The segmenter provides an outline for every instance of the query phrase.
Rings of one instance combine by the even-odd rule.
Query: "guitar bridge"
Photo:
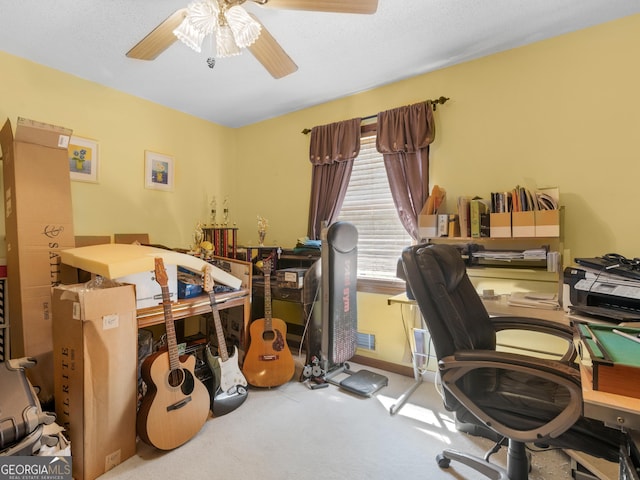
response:
[[[279,359],[279,355],[275,354],[267,354],[263,355],[260,355],[260,360],[265,361],[274,361]]]
[[[191,400],[191,396],[188,396],[182,400],[171,405],[167,406],[167,411],[170,411],[177,410],[183,407],[188,404]]]

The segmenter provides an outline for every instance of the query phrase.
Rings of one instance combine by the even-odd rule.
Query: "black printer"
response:
[[[640,322],[640,280],[614,273],[606,268],[594,268],[581,265],[576,267],[567,267],[564,271],[564,287],[563,304],[573,313],[592,316],[608,321],[620,323],[625,322]]]

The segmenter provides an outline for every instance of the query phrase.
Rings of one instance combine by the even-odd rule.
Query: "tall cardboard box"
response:
[[[53,330],[55,390],[55,401],[57,420],[67,431],[71,442],[73,477],[78,480],[92,480],[136,453],[137,359],[137,328],[135,292],[132,284],[109,288],[88,290],[81,284],[53,288]]]
[[[32,383],[38,386],[40,400],[46,402],[53,398],[52,340],[51,311],[51,287],[61,282],[60,251],[75,246],[69,169],[67,149],[72,130],[22,118],[18,118],[14,136],[10,121],[6,121],[0,133],[0,141],[3,161],[8,283],[8,307],[10,311],[10,344],[12,357],[32,356],[38,360],[38,364],[27,372]]]

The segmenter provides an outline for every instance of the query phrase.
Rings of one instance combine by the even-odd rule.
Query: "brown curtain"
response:
[[[377,149],[383,156],[392,195],[400,220],[406,230],[415,240],[419,240],[418,227],[418,216],[428,197],[429,181],[429,145],[435,138],[435,127],[431,102],[427,101],[378,113]]]
[[[329,226],[339,214],[350,178],[354,158],[358,155],[360,148],[360,118],[353,119],[312,128],[310,146],[310,160],[313,165],[308,230],[307,236],[311,239],[316,240],[320,238],[322,222],[326,221]]]

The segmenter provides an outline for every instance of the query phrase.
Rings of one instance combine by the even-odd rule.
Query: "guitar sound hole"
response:
[[[183,383],[184,377],[184,371],[181,369],[173,369],[169,374],[169,376],[168,381],[170,386],[174,388],[179,386]]]
[[[275,335],[274,331],[266,331],[266,329],[263,333],[263,340],[266,341],[270,341],[274,340],[275,336]]]

